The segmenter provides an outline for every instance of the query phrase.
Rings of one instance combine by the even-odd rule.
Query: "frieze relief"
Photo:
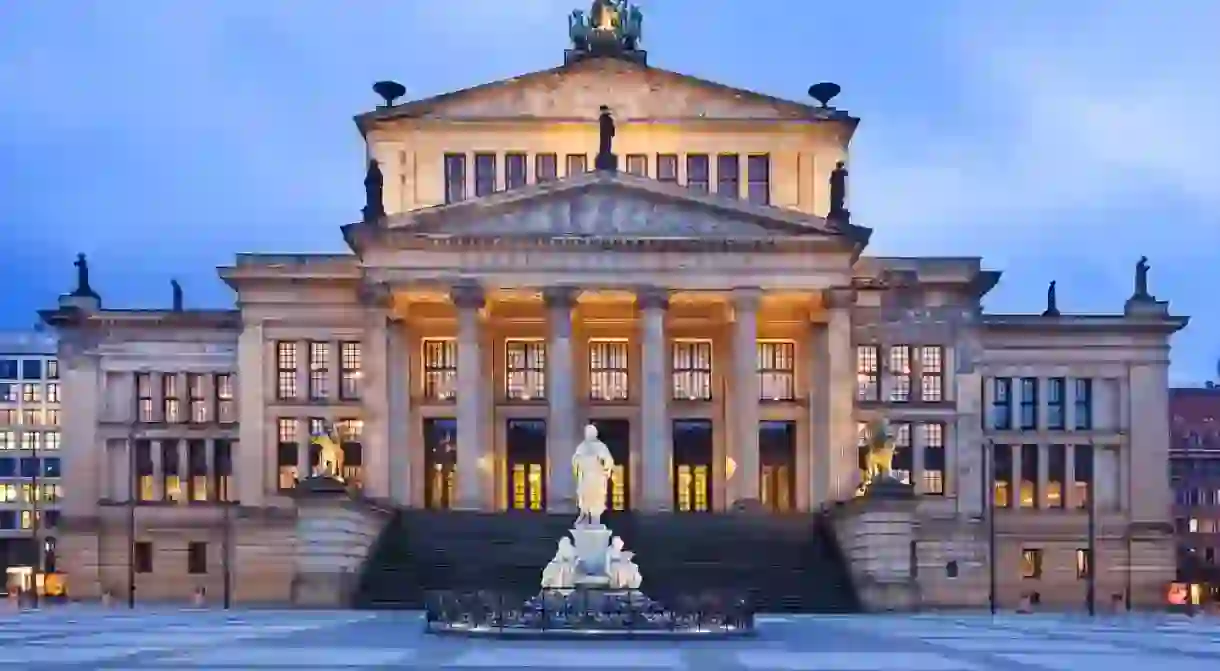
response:
[[[528,75],[517,80],[458,95],[436,104],[424,115],[439,118],[507,118],[596,119],[600,105],[608,105],[621,120],[702,118],[723,119],[782,119],[801,118],[798,105],[786,110],[781,103],[771,104],[762,99],[750,100],[746,91],[735,95],[731,89],[704,85],[673,73],[644,69],[640,66],[612,59],[597,59],[559,72]]]

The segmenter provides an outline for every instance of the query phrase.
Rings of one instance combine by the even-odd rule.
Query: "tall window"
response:
[[[591,400],[604,401],[625,401],[629,398],[628,375],[628,342],[621,340],[590,340],[589,345],[589,364],[590,396]]]
[[[363,421],[358,419],[344,419],[336,422],[335,426],[340,442],[343,453],[343,466],[341,475],[346,482],[360,488],[363,484],[362,447]]]
[[[291,341],[276,341],[277,392],[277,400],[294,400],[298,397],[297,380],[298,352],[298,343]]]
[[[1046,429],[1054,431],[1060,431],[1065,429],[1065,409],[1066,383],[1065,377],[1049,378],[1047,404]]]
[[[178,383],[178,375],[171,373],[163,373],[161,376],[163,396],[163,421],[170,423],[176,423],[181,421],[180,410],[180,391]]]
[[[736,199],[740,197],[740,167],[739,156],[735,154],[720,154],[717,158],[717,194],[723,196]]]
[[[1021,397],[1020,402],[1020,430],[1036,430],[1037,426],[1038,394],[1038,378],[1025,377],[1020,380]]]
[[[309,342],[309,368],[310,372],[308,393],[310,400],[326,400],[329,396],[328,382],[329,378],[330,354],[330,344],[326,342]]]
[[[46,388],[46,399],[48,403],[61,403],[60,392],[60,387],[59,383],[47,383]]]
[[[890,393],[890,402],[908,402],[911,398],[912,369],[911,364],[911,347],[907,345],[894,345],[889,348],[889,370],[892,386]]]
[[[748,201],[755,204],[770,205],[770,156],[765,154],[747,156],[747,178],[748,182],[747,195]]]
[[[204,376],[201,374],[188,374],[187,380],[189,403],[189,421],[193,423],[204,423],[208,421],[207,410],[207,401],[204,386]]]
[[[188,543],[187,554],[187,573],[193,575],[202,575],[207,574],[208,565],[207,550],[207,542],[192,541]]]
[[[297,420],[293,418],[279,418],[277,422],[277,450],[278,486],[280,490],[288,490],[294,488],[298,479],[303,475],[298,472],[299,442],[300,438],[297,428]]]
[[[626,158],[626,164],[627,172],[631,174],[643,177],[648,177],[648,156],[643,154],[629,154]]]
[[[907,484],[912,484],[913,455],[912,445],[911,424],[904,422],[894,422],[890,424],[890,429],[893,433],[894,449],[892,464],[893,474],[903,482]]]
[[[705,154],[691,154],[687,156],[687,189],[701,193],[708,193],[710,184],[709,167],[709,157]]]
[[[756,362],[759,379],[759,390],[760,400],[771,401],[789,401],[795,399],[795,343],[788,341],[759,341],[756,347]]]
[[[506,397],[510,400],[539,400],[545,398],[546,355],[546,342],[537,340],[505,340],[505,381]]]
[[[940,423],[923,423],[919,425],[921,441],[924,455],[922,480],[924,492],[931,495],[943,495],[945,491],[945,446],[944,425]]]
[[[154,484],[152,450],[151,440],[136,440],[135,445],[136,477],[137,483],[137,498],[141,501],[154,501]]]
[[[179,445],[177,440],[164,440],[160,443],[164,500],[176,503],[182,502],[184,494],[182,483]]]
[[[1041,493],[1038,486],[1039,456],[1039,445],[1025,444],[1021,446],[1021,459],[1020,508],[1036,508]]]
[[[1064,508],[1064,483],[1066,476],[1066,446],[1061,445],[1049,445],[1048,450],[1047,487],[1047,503],[1050,508]]]
[[[216,411],[216,421],[223,423],[235,423],[237,418],[234,397],[233,378],[232,374],[216,374],[215,379]]]
[[[675,154],[658,154],[656,158],[657,162],[657,179],[662,182],[677,183],[679,178],[678,175],[678,156]]]
[[[507,153],[505,156],[505,181],[506,189],[514,189],[523,187],[527,184],[526,164],[527,158],[525,153]]]
[[[347,400],[357,400],[361,398],[362,356],[361,342],[340,342],[340,399]]]
[[[152,376],[148,373],[137,373],[136,378],[137,400],[137,416],[139,422],[149,423],[154,421],[153,389]]]
[[[992,426],[995,430],[1006,431],[1012,429],[1012,393],[1013,389],[1012,378],[993,378]]]
[[[188,440],[187,445],[187,479],[188,497],[189,501],[204,502],[209,500],[207,468],[207,442],[203,440]]]
[[[994,445],[992,454],[994,474],[994,506],[998,508],[1007,508],[1012,506],[1013,474],[1012,449],[1010,445]]]
[[[1074,422],[1076,430],[1092,430],[1093,426],[1092,416],[1093,406],[1093,380],[1088,378],[1079,378],[1074,380],[1075,388],[1075,415]]]
[[[26,403],[36,403],[41,402],[41,397],[42,385],[39,383],[22,383],[22,401]]]
[[[466,200],[466,154],[444,154],[445,203],[456,203]]]
[[[1079,509],[1086,509],[1089,505],[1090,500],[1093,495],[1094,471],[1093,465],[1094,459],[1094,449],[1092,445],[1074,445],[1074,474],[1075,507]]]
[[[857,401],[878,401],[880,392],[879,375],[879,349],[877,345],[858,345],[856,349],[857,377]]]
[[[712,400],[712,342],[704,340],[675,340],[672,344],[672,368],[673,398],[677,400]]]
[[[43,449],[52,451],[57,450],[61,447],[61,433],[58,431],[47,431],[43,433]]]
[[[215,475],[216,479],[215,486],[217,499],[226,502],[232,502],[236,500],[236,492],[234,488],[232,457],[232,443],[226,440],[216,440],[215,445]]]
[[[538,183],[556,180],[558,178],[557,169],[557,155],[553,153],[540,153],[535,156],[535,179]]]
[[[1022,577],[1028,579],[1036,579],[1041,578],[1043,567],[1043,554],[1041,549],[1023,549],[1021,567],[1022,573]]]
[[[48,359],[46,363],[46,374],[47,379],[55,380],[59,378],[59,368],[57,359]]]
[[[496,191],[496,155],[492,153],[475,153],[474,158],[475,197],[489,196]]]
[[[944,384],[944,349],[941,345],[934,346],[923,346],[919,347],[920,357],[920,400],[926,402],[939,402],[943,400]]]
[[[569,154],[565,157],[566,163],[566,170],[565,175],[568,177],[576,176],[587,172],[587,155],[583,154]]]
[[[426,339],[422,342],[424,395],[426,399],[437,401],[448,401],[456,398],[457,358],[457,342],[452,339]]]

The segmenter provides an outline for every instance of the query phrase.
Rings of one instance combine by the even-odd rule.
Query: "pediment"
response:
[[[426,118],[481,119],[532,118],[559,120],[596,119],[600,105],[608,105],[621,120],[712,119],[746,119],[769,120],[798,119],[851,119],[845,113],[829,108],[821,108],[789,101],[615,58],[593,58],[550,70],[546,70],[379,110],[357,118],[361,122],[405,117]]]
[[[405,213],[387,219],[385,228],[415,235],[502,238],[608,238],[736,240],[771,240],[776,238],[837,240],[861,247],[868,239],[868,229],[830,222],[823,218],[777,207],[761,206],[713,195],[695,193],[678,186],[620,173],[591,172],[577,177],[495,194],[486,198]]]

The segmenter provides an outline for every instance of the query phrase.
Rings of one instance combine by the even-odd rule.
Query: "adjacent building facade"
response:
[[[1178,554],[1179,580],[1191,585],[1191,596],[1194,603],[1220,602],[1220,566],[1217,561],[1220,550],[1220,388],[1209,385],[1201,388],[1176,388],[1171,390],[1170,407],[1172,426],[1170,474],[1174,500],[1174,522],[1178,537]]]
[[[856,496],[862,470],[861,425],[884,416],[896,427],[895,471],[915,486],[921,521],[915,556],[928,604],[949,603],[959,580],[980,584],[988,560],[979,520],[987,493],[997,496],[999,597],[1010,604],[1031,591],[1066,608],[1084,604],[1084,577],[1096,562],[1102,590],[1154,602],[1174,571],[1170,502],[1168,467],[1168,337],[1186,323],[1144,291],[1110,316],[983,314],[980,301],[1001,278],[977,259],[868,257],[869,230],[852,221],[843,201],[849,145],[859,120],[834,107],[787,101],[647,66],[644,52],[626,48],[606,53],[569,52],[564,66],[422,100],[384,106],[355,118],[372,162],[365,218],[341,228],[351,254],[242,255],[218,272],[237,295],[235,310],[118,310],[105,307],[87,282],[43,317],[60,330],[65,395],[74,410],[65,429],[65,549],[71,546],[71,589],[83,596],[124,589],[131,514],[136,518],[137,591],[146,598],[184,598],[198,586],[215,593],[224,556],[230,557],[238,599],[285,602],[292,594],[293,487],[320,466],[311,436],[333,428],[343,446],[342,476],[373,500],[415,508],[573,512],[571,454],[586,421],[595,424],[618,464],[608,502],[612,508],[686,515],[756,508],[776,514],[813,511]],[[613,111],[615,170],[598,161],[601,105]],[[1099,505],[1098,558],[1088,557],[1085,506],[1094,497]],[[984,450],[994,451],[995,479],[984,466]]]
[[[59,504],[64,492],[61,482],[62,461],[61,406],[62,387],[55,339],[50,334],[35,332],[0,333],[0,565],[4,570],[6,588],[28,590],[41,583],[39,569],[53,573],[56,569],[56,537],[60,516]],[[43,546],[41,564],[38,547]]]

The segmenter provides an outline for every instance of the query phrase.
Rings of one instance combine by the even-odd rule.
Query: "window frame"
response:
[[[457,341],[455,337],[422,338],[420,348],[422,377],[422,389],[425,402],[452,402],[456,400],[458,392],[457,387],[458,363],[457,356]]]
[[[912,386],[914,374],[914,364],[913,360],[914,346],[907,344],[894,344],[886,347],[887,356],[886,360],[888,377],[891,383],[887,399],[889,403],[896,403],[904,404],[912,402]],[[904,369],[899,372],[898,368]]]
[[[686,154],[686,188],[697,193],[706,194],[710,193],[711,181],[711,159],[709,154],[704,153]],[[692,177],[692,175],[698,175],[702,172],[702,177]],[[702,169],[695,169],[701,165]]]
[[[756,373],[758,384],[760,402],[790,402],[796,400],[797,386],[797,350],[795,341],[786,339],[758,339],[755,348]],[[779,393],[767,393],[775,386],[779,386]]]
[[[881,349],[880,345],[873,343],[856,344],[856,366],[857,382],[856,399],[860,402],[879,402],[881,397]]]
[[[285,401],[293,401],[299,399],[299,391],[297,377],[297,373],[300,362],[300,342],[289,340],[276,340],[275,345],[276,389],[276,400]]]
[[[505,190],[521,188],[528,184],[528,154],[523,152],[507,152],[504,156]]]
[[[504,392],[506,400],[527,402],[546,400],[546,387],[547,344],[544,338],[506,338],[504,342]],[[518,358],[521,364],[515,363]]]
[[[741,199],[741,164],[740,155],[735,153],[719,153],[717,157],[716,195],[737,200]]]
[[[484,198],[497,192],[498,155],[493,152],[475,152],[473,156],[474,178],[474,198]]]
[[[339,358],[340,374],[339,399],[343,401],[357,401],[362,399],[363,359],[363,353],[362,342],[358,340],[345,340],[339,342]]]
[[[660,182],[678,184],[680,179],[679,166],[679,155],[674,153],[660,153],[656,155],[656,179]],[[667,175],[671,171],[667,169],[672,167],[672,175]]]
[[[746,198],[748,202],[758,205],[770,205],[771,185],[770,181],[771,173],[771,155],[766,153],[748,154],[746,158]],[[755,169],[760,165],[764,168],[760,171]],[[761,171],[761,176],[755,174]]]
[[[558,180],[558,154],[554,153],[539,153],[534,155],[535,171],[535,183],[541,183]]]
[[[919,345],[918,350],[918,359],[920,386],[919,393],[919,401],[926,403],[939,403],[945,401],[945,347],[941,345]]]
[[[670,345],[671,399],[677,401],[710,401],[714,398],[713,383],[714,350],[712,339],[686,338],[673,338]]]
[[[625,338],[590,338],[587,343],[588,349],[587,361],[589,380],[588,397],[589,401],[606,403],[627,402],[631,400],[631,385],[630,371],[631,357],[629,340]],[[599,358],[604,361],[600,365],[594,362]],[[617,390],[622,394],[613,394]]]
[[[465,153],[444,153],[442,172],[444,183],[444,203],[449,204],[463,202],[468,199],[466,180],[467,174],[467,157]]]

